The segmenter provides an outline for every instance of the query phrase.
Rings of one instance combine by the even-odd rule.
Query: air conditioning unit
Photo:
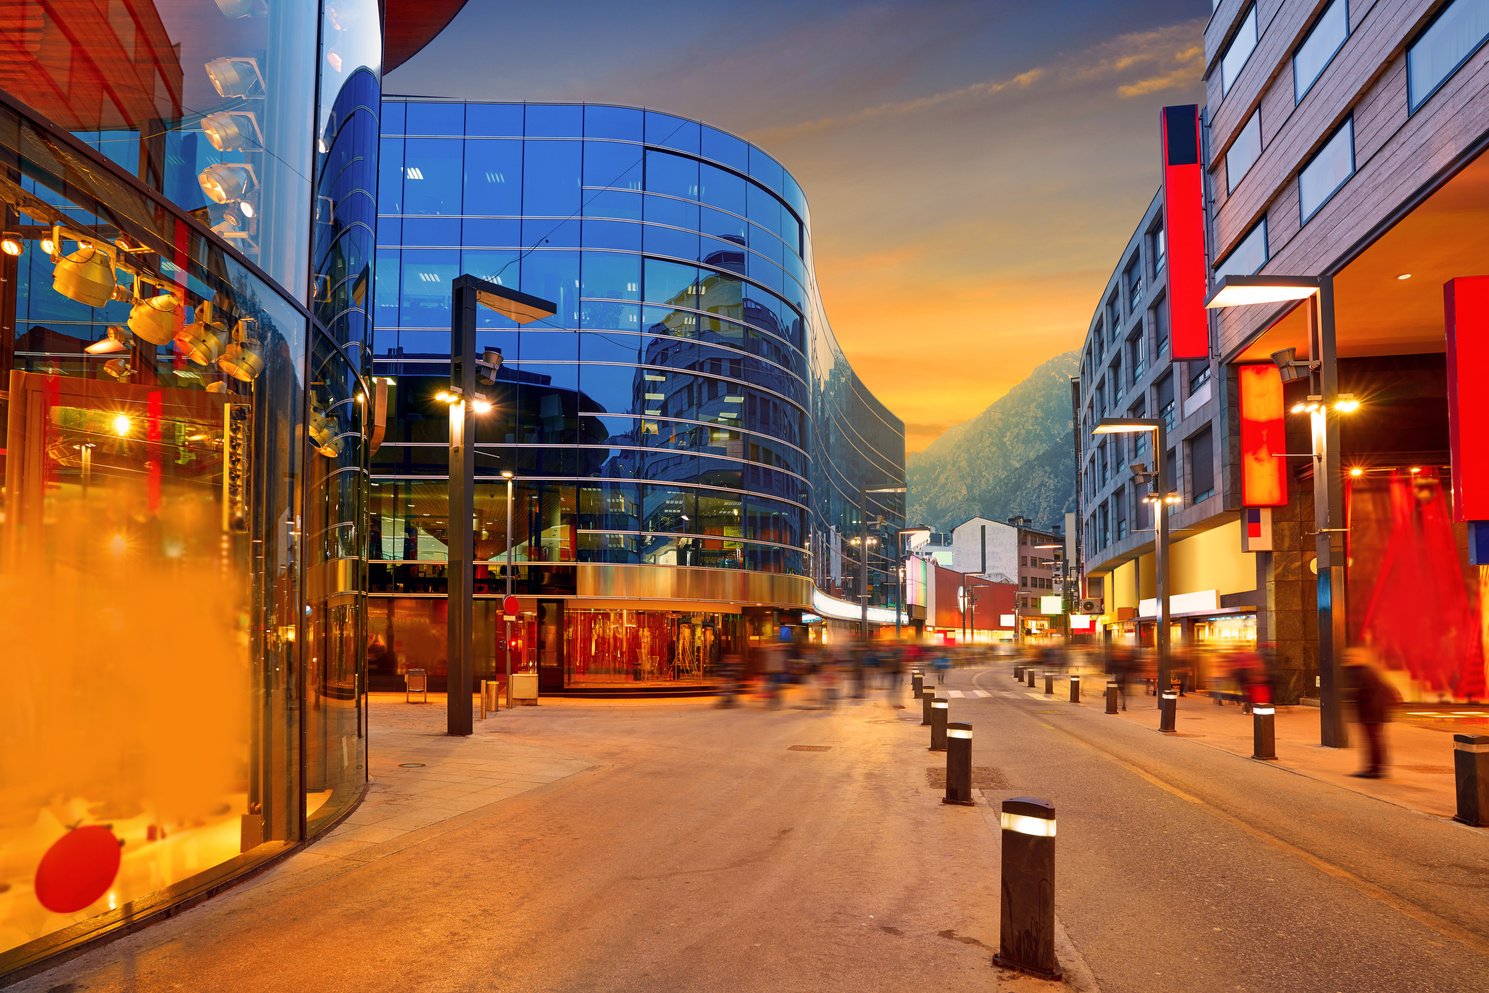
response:
[[[1096,598],[1087,598],[1078,601],[1078,613],[1089,615],[1096,615],[1103,613],[1103,600]]]

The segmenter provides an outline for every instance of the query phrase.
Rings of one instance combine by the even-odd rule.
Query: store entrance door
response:
[[[537,649],[540,694],[564,690],[564,635],[565,631],[564,602],[560,600],[539,600],[538,604]]]

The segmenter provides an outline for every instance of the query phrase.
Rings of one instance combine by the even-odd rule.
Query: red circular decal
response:
[[[109,827],[94,825],[71,830],[52,845],[38,865],[35,880],[35,890],[38,900],[46,909],[58,913],[74,913],[87,907],[105,895],[117,876],[121,860],[121,845]]]

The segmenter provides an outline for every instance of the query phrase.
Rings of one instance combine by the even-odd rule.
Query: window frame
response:
[[[1257,22],[1256,4],[1252,2],[1237,23],[1237,27],[1228,40],[1219,60],[1222,99],[1229,93],[1238,77],[1248,63],[1259,42],[1259,26]],[[1227,66],[1236,43],[1240,39],[1248,24],[1250,28],[1250,43],[1245,56],[1235,68],[1233,78],[1227,78]]]
[[[1225,154],[1227,185],[1227,194],[1233,193],[1239,183],[1260,158],[1263,148],[1260,120],[1260,106],[1252,113],[1232,141]],[[1232,166],[1232,154],[1254,123],[1255,125],[1255,154],[1237,175]]]
[[[1293,51],[1291,58],[1295,106],[1301,103],[1331,64],[1351,35],[1349,0],[1333,0],[1320,13]],[[1311,40],[1333,8],[1336,3],[1342,3],[1344,7],[1344,32],[1335,46],[1321,63],[1317,71],[1303,88],[1299,90],[1298,55]]]
[[[1235,272],[1236,275],[1253,275],[1264,267],[1270,259],[1270,236],[1267,218],[1265,214],[1258,219],[1234,245],[1231,250],[1219,259],[1214,266],[1212,272],[1217,280],[1221,277],[1225,266],[1251,238],[1260,227],[1262,236],[1263,258],[1259,265],[1248,273]]]
[[[1441,8],[1428,23],[1419,30],[1407,45],[1405,51],[1406,86],[1407,90],[1408,116],[1412,115],[1424,105],[1460,71],[1489,40],[1489,30],[1473,44],[1460,60],[1439,78],[1420,99],[1413,99],[1412,88],[1412,54],[1429,32],[1460,2],[1475,2],[1475,0],[1453,0]]]
[[[1299,169],[1297,182],[1299,195],[1300,227],[1304,226],[1326,206],[1347,184],[1357,172],[1357,164],[1352,111],[1341,122],[1328,137]],[[1330,148],[1348,128],[1349,168],[1348,173],[1326,194],[1322,197],[1312,210],[1307,210],[1303,201],[1303,176]]]

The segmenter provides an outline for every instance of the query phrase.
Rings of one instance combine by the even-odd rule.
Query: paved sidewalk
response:
[[[1324,748],[1319,743],[1319,709],[1306,706],[1278,706],[1275,723],[1277,760],[1269,765],[1428,814],[1451,818],[1456,812],[1452,733],[1487,733],[1484,725],[1471,718],[1455,721],[1406,717],[1387,726],[1388,776],[1381,780],[1362,779],[1349,775],[1363,766],[1359,726],[1350,725],[1351,747],[1346,749]],[[1217,705],[1204,694],[1187,694],[1178,701],[1176,736],[1249,758],[1253,751],[1253,718],[1234,703]],[[1143,695],[1140,683],[1128,699],[1128,711],[1118,713],[1119,718],[1158,729],[1157,698]],[[1104,711],[1104,674],[1084,672],[1083,707]],[[1035,689],[1024,692],[1068,705],[1068,680],[1064,674],[1056,680],[1054,698],[1044,697],[1042,675]],[[996,669],[1000,677],[1015,686],[1008,666]],[[1481,708],[1463,707],[1466,712]]]

